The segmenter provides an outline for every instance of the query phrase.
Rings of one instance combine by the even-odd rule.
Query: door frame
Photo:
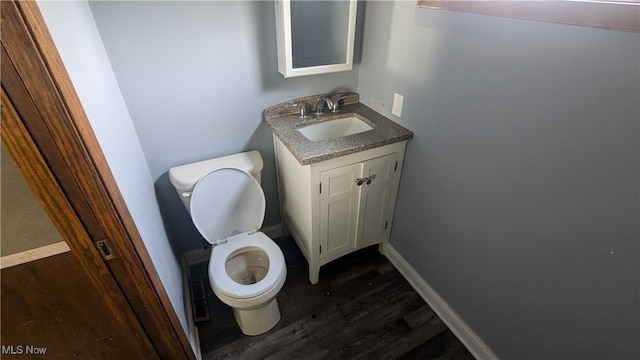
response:
[[[1,1],[2,30],[2,55],[1,64],[3,104],[2,139],[30,186],[42,189],[59,186],[62,192],[35,192],[45,209],[85,271],[116,313],[131,324],[132,329],[141,327],[161,359],[195,359],[196,357],[119,189],[35,1]],[[106,239],[116,257],[110,260],[104,260],[95,243]],[[5,123],[5,111],[9,103],[15,108],[19,121]],[[48,184],[48,171],[58,184]],[[40,155],[43,162],[35,165],[31,163]],[[80,228],[71,224],[71,218],[78,219]],[[69,208],[58,206],[67,203]]]

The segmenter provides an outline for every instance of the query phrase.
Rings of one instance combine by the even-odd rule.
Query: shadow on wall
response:
[[[366,5],[366,1],[362,0],[359,0],[357,5],[356,24],[354,46],[353,61],[354,65],[361,63],[362,56],[363,38],[365,21]]]
[[[270,127],[265,122],[261,120],[248,142],[243,151],[258,150],[262,156],[264,164],[261,175],[261,184],[265,197],[266,204],[265,215],[263,223],[263,227],[280,224],[280,210],[275,161],[272,132]]]
[[[204,241],[193,224],[190,216],[169,179],[168,171],[162,174],[155,183],[155,191],[163,222],[166,231],[168,235],[173,252],[177,256],[187,251],[200,248],[204,245]]]
[[[273,3],[269,1],[259,1],[252,9],[252,17],[253,19],[255,39],[254,43],[260,48],[258,53],[261,58],[259,62],[260,72],[262,79],[263,90],[270,88],[273,84],[277,84],[280,79],[280,74],[272,69],[277,69],[276,33],[275,22],[275,8]]]
[[[185,252],[203,247],[206,243],[193,224],[191,217],[169,179],[168,170],[156,180],[154,187],[164,226],[169,237],[172,249],[177,256]],[[261,121],[247,144],[238,149],[218,156],[219,157],[252,150],[257,150],[261,153],[264,163],[262,174],[262,186],[265,196],[266,208],[263,226],[271,226],[279,223],[279,201],[275,168],[275,160],[270,127]],[[179,166],[184,164],[175,164]]]

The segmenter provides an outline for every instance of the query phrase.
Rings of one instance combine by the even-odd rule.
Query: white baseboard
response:
[[[183,292],[184,301],[187,321],[187,325],[189,332],[187,335],[192,348],[196,356],[196,360],[202,360],[201,346],[200,345],[198,329],[193,319],[193,316],[189,281],[190,277],[190,266],[193,264],[189,262],[194,259],[193,255],[190,259],[187,255],[189,253],[185,253],[182,257]],[[205,253],[205,250],[197,250],[197,252]],[[195,254],[201,254],[193,252]]]
[[[462,319],[438,294],[394,248],[390,243],[386,250],[385,255],[389,260],[398,270],[425,301],[471,353],[476,359],[489,360],[498,360],[498,358],[493,352],[475,333]]]

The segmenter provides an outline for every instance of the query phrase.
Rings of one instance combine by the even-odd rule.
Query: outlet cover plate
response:
[[[403,102],[403,96],[396,93],[394,93],[394,96],[392,110],[392,114],[398,117],[401,117]]]

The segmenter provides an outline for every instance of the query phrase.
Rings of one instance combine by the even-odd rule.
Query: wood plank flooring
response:
[[[207,276],[207,263],[191,266],[192,279],[204,279],[211,319],[198,325],[203,359],[404,359],[473,359],[473,357],[385,257],[379,253],[376,246],[363,249],[334,261],[322,267],[319,284],[311,285],[308,280],[308,265],[292,238],[283,238],[274,239],[283,251],[287,265],[287,279],[277,298],[279,303],[282,318],[275,328],[265,334],[257,336],[244,336],[239,329],[230,308],[218,300],[211,290]]]

